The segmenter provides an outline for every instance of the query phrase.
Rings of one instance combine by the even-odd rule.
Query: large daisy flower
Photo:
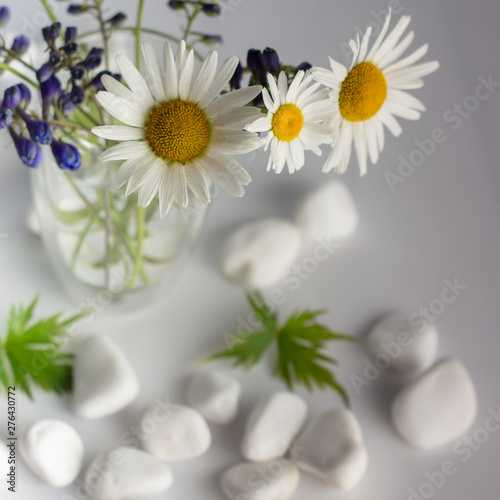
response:
[[[255,86],[219,95],[226,87],[238,64],[237,57],[229,58],[217,72],[217,53],[213,51],[209,53],[194,76],[194,55],[192,50],[187,53],[184,41],[179,44],[175,59],[169,43],[164,46],[164,65],[163,70],[152,46],[148,42],[142,45],[145,79],[130,60],[121,54],[117,58],[117,64],[128,88],[106,74],[101,80],[106,90],[97,94],[97,99],[104,109],[125,125],[99,126],[92,131],[100,137],[121,142],[105,151],[99,158],[103,161],[125,160],[117,173],[116,182],[118,188],[128,181],[126,196],[138,189],[138,204],[146,208],[158,192],[161,217],[165,216],[174,200],[181,206],[188,206],[188,187],[199,201],[206,205],[210,200],[209,181],[212,181],[231,194],[237,196],[244,195],[243,187],[252,179],[242,166],[229,155],[247,153],[259,147],[260,141],[257,134],[242,130],[247,122],[260,114],[259,109],[244,106],[259,94],[261,87]]]
[[[359,36],[349,42],[354,55],[350,69],[330,58],[331,70],[315,67],[311,69],[315,79],[331,89],[330,96],[338,106],[332,120],[332,126],[337,130],[330,154],[323,168],[325,172],[335,169],[342,174],[346,170],[351,156],[352,142],[356,151],[361,175],[366,173],[368,155],[373,164],[377,162],[384,145],[384,124],[395,137],[401,135],[402,129],[395,117],[417,120],[426,107],[405,90],[421,88],[424,83],[421,78],[433,72],[439,67],[438,61],[416,64],[426,53],[428,49],[427,43],[406,57],[400,58],[414,39],[414,32],[410,32],[401,40],[403,34],[410,22],[410,16],[403,16],[390,33],[386,36],[391,18],[389,11],[381,31],[372,47],[368,50],[371,27],[367,30],[360,43]]]
[[[286,76],[284,72],[280,72],[277,83],[272,75],[268,73],[268,82],[271,94],[264,87],[262,91],[264,103],[268,111],[267,115],[248,125],[245,129],[255,132],[268,132],[265,141],[265,151],[271,145],[271,151],[267,167],[268,172],[271,168],[277,173],[281,173],[286,162],[290,174],[304,166],[304,150],[311,150],[316,154],[321,155],[319,144],[331,142],[331,129],[321,123],[334,112],[334,107],[327,95],[327,91],[318,91],[319,83],[312,83],[312,75],[305,75],[304,71],[299,70],[288,87]]]

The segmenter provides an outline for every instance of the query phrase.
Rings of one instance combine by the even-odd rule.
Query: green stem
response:
[[[47,13],[51,19],[53,23],[55,23],[59,22],[58,19],[49,3],[47,0],[40,0],[40,1],[44,7]]]
[[[34,72],[38,71],[35,67],[25,61],[16,54],[11,51],[3,46],[3,52],[4,52],[8,55],[10,60],[16,60],[27,68]]]
[[[107,189],[103,188],[102,192],[104,209],[105,215],[105,238],[106,242],[105,255],[105,278],[106,288],[109,289],[110,287],[110,272],[109,267],[111,251],[111,222],[109,201],[109,197]]]
[[[183,34],[183,39],[186,43],[188,49],[191,48],[191,44],[188,44],[187,40],[191,33],[191,29],[194,21],[198,15],[201,11],[201,7],[202,8],[200,4],[196,4],[192,10],[191,14],[186,6],[185,9],[187,17],[187,24]]]
[[[18,71],[11,67],[7,64],[0,62],[0,69],[3,69],[8,71],[12,73],[25,81],[34,87],[34,88],[39,89],[39,85],[35,82]]]
[[[139,270],[142,265],[143,255],[143,244],[145,233],[145,212],[144,208],[138,206],[137,209],[137,249],[136,247],[134,266],[132,277],[130,283],[130,287],[134,289],[138,276]]]
[[[144,6],[145,0],[139,0],[138,6],[137,17],[137,21],[135,29],[135,49],[136,67],[140,70],[140,63],[141,35],[143,15]]]
[[[103,16],[102,8],[102,4],[101,0],[95,0],[94,5],[96,9],[97,15],[97,19],[99,23],[100,28],[100,32],[102,36],[105,58],[105,66],[108,71],[110,66],[109,61],[109,35],[106,29],[105,22]]]
[[[74,270],[76,263],[76,261],[82,247],[84,241],[92,226],[96,220],[97,219],[95,215],[93,215],[89,220],[89,221],[85,227],[80,235],[76,246],[73,253],[71,266]]]

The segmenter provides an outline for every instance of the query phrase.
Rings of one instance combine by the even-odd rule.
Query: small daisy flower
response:
[[[353,141],[361,174],[366,174],[368,155],[373,165],[377,162],[384,145],[384,125],[395,136],[400,136],[402,129],[395,117],[418,121],[425,106],[405,90],[421,88],[424,83],[422,78],[438,69],[439,65],[437,61],[416,64],[426,53],[428,49],[427,43],[406,57],[400,58],[414,39],[414,32],[410,32],[401,40],[403,34],[410,22],[410,16],[403,16],[390,33],[386,37],[391,17],[389,11],[382,29],[373,46],[368,50],[371,27],[367,29],[360,44],[359,35],[356,41],[351,40],[350,45],[353,51],[353,59],[349,71],[341,64],[330,58],[331,70],[315,67],[311,68],[314,79],[332,89],[329,96],[338,105],[331,122],[336,131],[334,144],[322,171],[328,172],[333,169],[341,173],[346,171],[351,155]]]
[[[262,117],[246,127],[247,130],[255,132],[268,132],[265,141],[265,151],[271,145],[271,151],[267,167],[268,172],[271,168],[277,173],[281,173],[286,162],[290,173],[297,171],[304,165],[304,150],[311,150],[319,156],[321,153],[320,144],[331,142],[331,128],[321,123],[327,118],[331,116],[334,111],[334,106],[327,97],[327,90],[317,91],[320,85],[314,82],[311,86],[312,78],[310,74],[306,76],[304,71],[298,71],[288,87],[285,72],[280,72],[277,83],[272,75],[268,73],[268,80],[271,96],[265,87],[262,91],[264,103],[268,111],[266,117]]]
[[[97,99],[104,109],[125,125],[97,126],[92,131],[100,137],[121,142],[105,151],[99,158],[103,161],[125,160],[117,173],[116,182],[118,188],[128,181],[126,196],[138,189],[138,202],[140,207],[147,207],[158,192],[161,218],[166,215],[174,201],[184,208],[188,203],[188,188],[202,204],[210,203],[209,182],[214,182],[233,196],[243,196],[243,186],[250,182],[251,178],[244,168],[229,155],[249,153],[259,147],[260,141],[257,134],[242,130],[247,122],[260,114],[259,109],[244,106],[259,94],[261,87],[255,86],[222,94],[238,65],[238,58],[232,57],[217,71],[217,53],[213,51],[209,53],[194,76],[194,55],[192,50],[187,53],[184,41],[179,44],[175,59],[169,43],[165,44],[163,70],[152,46],[148,43],[143,43],[142,52],[146,76],[144,78],[130,60],[121,54],[117,58],[117,64],[128,88],[110,76],[104,75],[101,80],[106,90],[97,94]]]

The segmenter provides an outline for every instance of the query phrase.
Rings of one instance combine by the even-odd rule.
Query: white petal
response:
[[[294,161],[297,170],[301,169],[305,162],[304,151],[304,150],[299,140],[294,140],[290,142],[290,151]]]
[[[282,103],[286,102],[287,90],[287,79],[286,75],[283,71],[279,73],[278,80],[278,90],[280,97],[280,102]]]
[[[218,97],[221,91],[225,89],[234,73],[239,61],[238,58],[233,56],[225,62],[217,72],[207,92],[200,98],[199,103],[200,107],[204,108],[210,104]]]
[[[373,164],[377,163],[379,156],[379,152],[377,142],[377,134],[375,126],[375,120],[368,120],[364,122],[365,133],[366,135],[366,142],[369,155],[370,159]]]
[[[374,44],[370,50],[366,58],[366,60],[372,60],[374,55],[378,50],[383,40],[388,29],[391,18],[392,13],[392,9],[390,8],[389,7],[389,11],[384,22],[384,24]]]
[[[363,37],[361,44],[359,55],[359,59],[360,61],[364,61],[364,59],[367,53],[367,49],[372,30],[372,26],[369,26],[366,31],[364,36]]]
[[[393,136],[398,137],[402,132],[402,128],[394,117],[388,112],[383,108],[378,112],[377,116],[393,135]]]
[[[395,48],[398,42],[411,21],[411,16],[402,16],[391,32],[384,41],[377,52],[373,55],[372,60],[374,64],[379,65],[381,60]]]
[[[169,167],[170,169],[170,184],[173,194],[175,201],[182,207],[186,207],[188,203],[188,197],[187,184],[185,172],[184,167],[180,165],[173,165]]]
[[[158,158],[151,166],[149,170],[144,183],[139,187],[138,198],[138,205],[143,208],[148,206],[152,201],[158,190],[162,176],[162,169],[168,168],[163,160]]]
[[[389,89],[387,93],[387,100],[391,102],[395,102],[407,107],[420,111],[424,111],[427,109],[422,102],[410,94],[406,92],[399,90],[393,89]]]
[[[292,81],[288,89],[287,94],[287,98],[286,102],[292,103],[295,102],[296,94],[297,91],[304,78],[304,71],[299,71],[295,76]]]
[[[176,56],[175,60],[178,74],[180,75],[184,67],[186,60],[186,44],[184,40],[181,40],[179,44],[178,44]]]
[[[408,67],[415,63],[419,60],[427,53],[428,49],[428,44],[425,44],[408,56],[387,67],[383,71],[385,75],[387,75],[394,71]]]
[[[130,89],[135,95],[138,101],[142,102],[146,107],[150,107],[154,106],[154,101],[151,95],[151,93],[144,79],[137,68],[134,65],[127,57],[120,53],[116,58],[116,62],[123,77]]]
[[[354,130],[354,144],[358,161],[361,176],[365,175],[367,171],[367,161],[366,140],[363,122],[359,122],[357,125],[358,130]]]
[[[144,108],[136,106],[131,102],[121,97],[116,96],[110,92],[101,91],[96,94],[96,98],[100,105],[110,114],[125,124],[138,127],[144,126],[146,120],[147,114],[144,109]]]
[[[160,217],[163,219],[166,215],[170,209],[173,202],[173,192],[171,188],[170,180],[171,176],[171,171],[173,167],[166,165],[166,167],[163,171],[162,176],[160,180],[159,191]]]
[[[128,196],[146,182],[148,178],[148,174],[153,165],[156,163],[157,159],[156,157],[151,157],[148,161],[144,161],[137,165],[135,170],[129,179],[125,194]]]
[[[277,85],[275,78],[272,74],[268,73],[267,75],[267,79],[270,91],[271,91],[272,100],[275,102],[273,103],[279,105],[284,101],[281,101]],[[267,108],[271,110],[271,106]]]
[[[256,120],[245,127],[246,130],[253,132],[262,132],[269,131],[271,128],[271,124],[270,120],[266,117],[264,117]]]
[[[385,105],[385,109],[391,114],[397,116],[410,120],[416,120],[420,119],[421,113],[414,109],[409,108],[401,104],[394,102],[386,101]]]
[[[93,128],[92,131],[96,136],[107,139],[111,140],[115,140],[124,141],[129,140],[144,139],[144,130],[140,128],[134,128],[126,126],[99,126]]]
[[[439,63],[436,61],[432,61],[430,62],[424,63],[407,68],[405,68],[391,72],[386,78],[388,85],[403,83],[413,80],[418,79],[431,73],[435,71],[439,68]]]
[[[132,100],[133,93],[126,87],[116,79],[110,75],[104,74],[101,78],[101,82],[106,90],[114,94],[127,100]]]
[[[391,64],[398,59],[403,54],[413,41],[414,37],[414,32],[410,31],[397,45],[394,49],[388,52],[382,59],[379,64],[379,68],[382,70],[386,67]]]
[[[188,186],[191,190],[195,196],[201,203],[205,205],[210,202],[210,192],[204,177],[201,170],[200,166],[197,161],[193,161],[184,167]]]
[[[136,158],[150,154],[152,154],[148,144],[144,141],[130,141],[128,142],[120,143],[113,146],[102,153],[98,158],[101,161],[106,161],[123,160]]]
[[[330,65],[334,74],[339,82],[342,82],[346,77],[348,73],[347,68],[342,64],[333,59],[334,58],[329,57],[329,59]]]
[[[194,67],[194,55],[192,50],[188,53],[185,64],[180,74],[179,81],[179,98],[182,100],[187,100],[189,96],[192,78]]]
[[[260,145],[260,140],[257,134],[250,132],[227,129],[215,129],[212,134],[210,145],[211,148],[226,154],[243,154],[256,150]]]
[[[161,67],[156,53],[150,42],[144,42],[142,45],[142,54],[146,76],[146,81],[151,92],[156,100],[160,102],[166,100],[166,95],[163,83],[162,72]]]
[[[269,94],[266,88],[263,88],[262,91],[262,95],[264,103],[264,104],[268,110],[272,110],[274,107],[274,103]]]
[[[246,105],[258,95],[261,90],[261,86],[251,86],[251,87],[235,90],[222,95],[213,101],[206,109],[207,114],[210,116],[216,115],[217,113],[226,111],[229,107]]]
[[[174,99],[178,97],[178,74],[172,50],[169,43],[165,42],[163,55],[164,57],[164,70],[163,74],[164,82],[164,86],[166,94],[166,99],[170,100]]]
[[[137,158],[127,160],[123,162],[115,176],[115,187],[119,188],[128,181],[137,169],[141,168],[141,165],[148,164],[155,159],[146,154],[145,156],[135,157]]]
[[[203,173],[212,181],[231,195],[239,197],[243,196],[244,190],[241,184],[232,172],[226,161],[227,157],[222,158],[213,154],[213,151],[209,151],[202,160],[203,169]]]
[[[196,103],[206,94],[207,90],[212,84],[216,71],[218,57],[216,51],[210,51],[209,53],[201,65],[194,79],[190,93],[190,101]]]
[[[210,151],[210,156],[213,160],[224,164],[231,173],[242,185],[247,185],[252,181],[251,177],[241,164],[233,158],[222,153],[215,151]]]
[[[259,108],[247,106],[235,109],[231,107],[228,111],[217,114],[215,118],[212,119],[212,125],[219,127],[229,127],[243,129],[249,123],[253,123],[258,119],[262,117],[267,120],[266,116],[261,112]]]

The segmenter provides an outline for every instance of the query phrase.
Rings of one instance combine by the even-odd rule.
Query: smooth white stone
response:
[[[82,440],[76,430],[65,422],[57,420],[40,420],[32,425],[22,437],[20,441],[20,452],[25,462],[36,475],[49,484],[56,487],[64,487],[74,482],[80,472],[84,454],[84,446]]]
[[[301,246],[301,237],[300,232],[296,226],[288,221],[276,218],[268,218],[244,225],[234,232],[227,240],[224,249],[221,264],[224,274],[228,277],[245,285],[250,288],[260,288],[269,286],[278,281],[297,256]]]
[[[28,207],[25,214],[25,224],[27,228],[33,235],[37,236],[41,236],[41,227],[39,217],[33,204],[31,203]]]
[[[265,397],[259,401],[251,413],[246,424],[245,432],[241,446],[242,455],[248,460],[254,462],[266,462],[283,456],[290,447],[293,440],[304,424],[307,414],[307,406],[304,400],[295,394],[288,392],[280,391]]]
[[[190,459],[203,455],[209,448],[211,443],[211,433],[203,416],[195,409],[185,406],[173,404],[168,404],[161,407],[155,405],[147,408],[143,415],[141,426],[143,433],[141,437],[142,448],[162,460],[175,461]]]
[[[0,478],[1,478],[5,477],[10,470],[10,465],[8,464],[8,460],[10,453],[9,449],[7,447],[6,443],[4,443],[1,439],[0,441]]]
[[[114,414],[130,404],[136,397],[139,391],[139,382],[131,366],[123,353],[110,338],[100,335],[91,335],[77,343],[75,354],[73,376],[73,408],[76,414],[84,418],[95,419]]]
[[[170,467],[159,459],[141,450],[127,447],[120,447],[105,452],[98,456],[90,465],[84,476],[84,484],[88,494],[96,500],[116,500],[132,498],[147,497],[158,495],[168,490],[172,483],[173,479]]]
[[[396,397],[392,406],[392,420],[397,431],[408,443],[418,448],[435,448],[459,438],[468,429],[475,419],[477,411],[477,401],[475,389],[471,379],[466,369],[458,358],[448,357],[438,361],[417,379],[404,388]]]
[[[283,460],[283,463],[276,461],[267,464],[241,463],[232,467],[225,472],[221,479],[221,487],[226,497],[230,500],[285,500],[289,498],[293,495],[297,488],[299,480],[299,473],[297,468]]]
[[[334,409],[321,414],[312,420],[298,437],[296,447],[298,454],[298,464],[300,468],[320,478],[331,486],[344,490],[349,490],[355,487],[362,479],[366,471],[368,463],[368,457],[358,420],[350,410],[340,409]]]
[[[188,388],[187,397],[189,404],[195,408],[210,422],[221,424],[226,424],[234,420],[237,413],[239,400],[241,391],[241,385],[238,380],[231,376],[222,372],[216,371],[198,371],[193,377]]]
[[[438,335],[435,326],[423,318],[419,317],[413,318],[405,314],[392,314],[381,319],[369,333],[366,340],[367,348],[376,359],[380,356],[380,364],[388,361],[391,368],[401,373],[409,375],[418,373],[426,369],[434,362],[438,344]]]
[[[311,192],[299,203],[296,214],[296,222],[304,236],[313,239],[324,238],[329,239],[340,240],[349,236],[356,230],[358,223],[358,214],[356,206],[352,197],[348,189],[345,184],[339,181],[333,181],[322,185]]]

